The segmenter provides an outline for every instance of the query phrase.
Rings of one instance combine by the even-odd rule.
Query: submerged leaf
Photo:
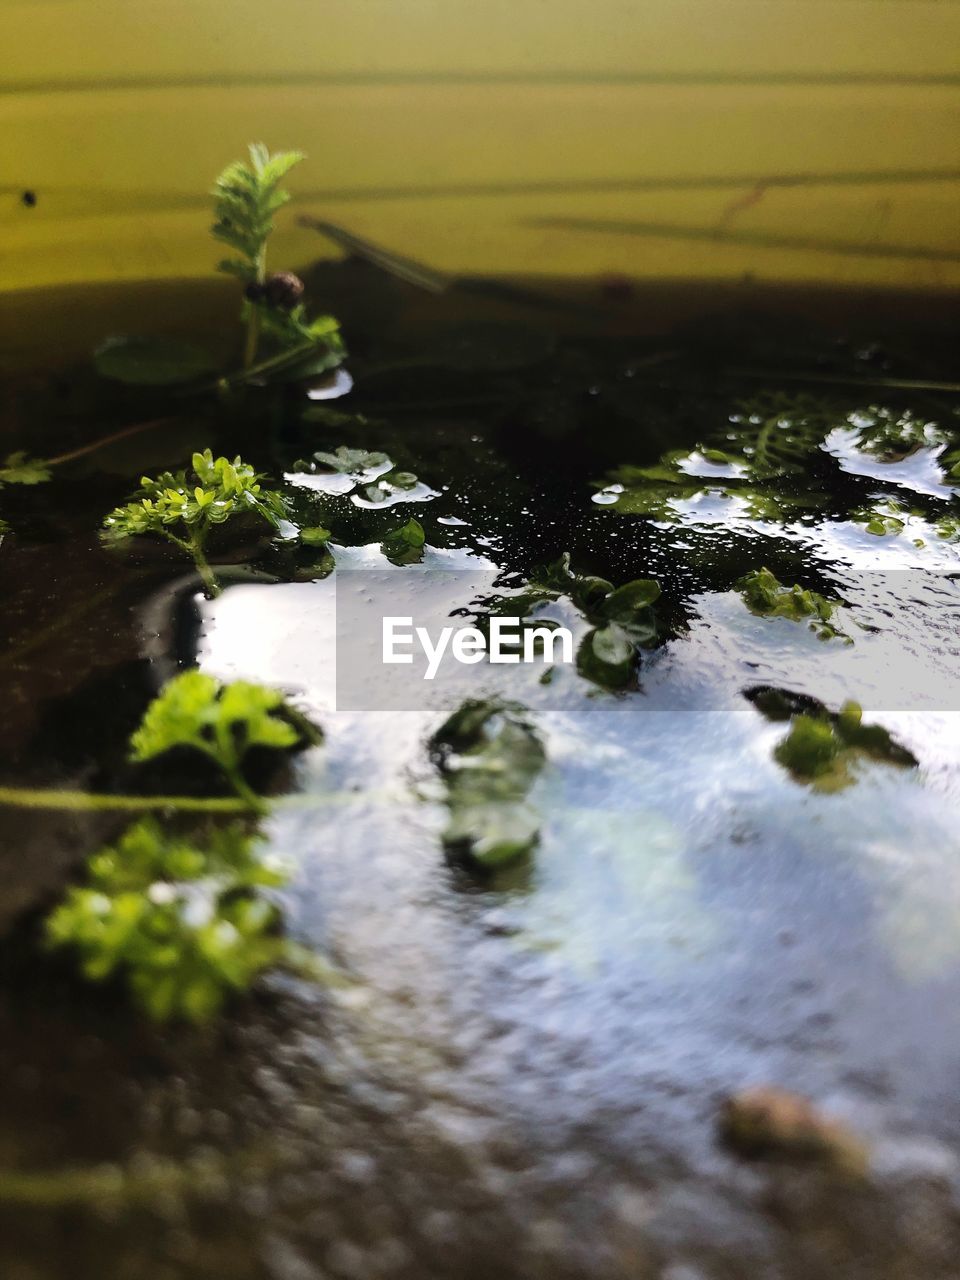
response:
[[[10,484],[33,485],[49,481],[51,473],[50,467],[45,461],[28,458],[24,451],[17,451],[8,455],[0,472],[0,485]]]
[[[159,386],[187,384],[213,372],[216,366],[211,354],[194,344],[170,338],[132,336],[109,338],[94,351],[94,365],[101,376],[130,385]]]
[[[450,817],[443,839],[448,848],[483,869],[494,870],[531,851],[539,836],[539,817],[528,801],[528,792],[547,761],[544,746],[522,707],[512,702],[468,700],[439,728],[431,740],[433,758],[444,779]]]
[[[329,541],[332,536],[331,530],[318,526],[312,527],[302,528],[299,532],[300,541],[305,545],[310,546],[323,546]]]

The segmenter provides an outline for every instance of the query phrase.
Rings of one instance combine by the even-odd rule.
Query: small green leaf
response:
[[[638,579],[613,590],[603,601],[599,609],[604,617],[620,622],[629,622],[634,620],[639,610],[646,609],[658,600],[661,594],[660,585],[653,579]]]
[[[418,563],[422,560],[425,543],[425,532],[421,524],[415,519],[411,518],[402,526],[387,533],[381,545],[382,552],[391,562],[398,565]]]
[[[393,464],[387,454],[380,452],[372,452],[340,446],[335,453],[317,451],[313,456],[315,461],[340,474],[346,474],[360,478],[370,471],[391,469]]]
[[[319,526],[314,527],[302,528],[299,532],[300,541],[305,545],[312,546],[317,546],[326,544],[332,536],[331,531]]]
[[[131,737],[131,759],[142,763],[175,748],[192,748],[214,759],[239,795],[259,808],[259,802],[246,785],[241,771],[245,755],[253,746],[287,750],[319,740],[319,730],[306,726],[303,718],[286,706],[279,691],[241,680],[224,685],[205,673],[194,670],[182,673],[169,682],[146,710],[141,724]]]
[[[492,611],[501,612],[509,606],[511,614],[541,625],[542,621],[535,613],[544,603],[568,598],[592,627],[578,647],[577,670],[580,675],[603,688],[621,689],[633,680],[639,657],[639,649],[655,645],[658,637],[656,617],[652,605],[660,596],[660,585],[652,579],[637,579],[618,587],[598,576],[574,572],[568,551],[555,562],[534,570],[526,588],[519,596],[507,597],[492,606]]]

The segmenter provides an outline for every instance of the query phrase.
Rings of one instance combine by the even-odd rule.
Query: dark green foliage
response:
[[[94,365],[101,376],[126,384],[148,386],[168,386],[188,384],[212,373],[215,368],[215,362],[209,353],[194,344],[170,338],[139,336],[108,337],[94,352]]]
[[[661,594],[659,584],[651,579],[638,579],[617,588],[607,580],[593,575],[580,574],[571,569],[568,551],[555,562],[535,570],[520,595],[499,600],[491,607],[494,612],[519,617],[539,626],[545,622],[539,615],[542,606],[564,598],[569,599],[592,627],[578,647],[577,667],[580,674],[600,686],[611,689],[622,688],[633,680],[640,650],[655,646],[657,639],[656,619],[652,606]]]
[[[935,423],[926,421],[907,410],[901,411],[875,405],[848,415],[846,423],[857,430],[856,447],[883,462],[898,462],[921,448],[941,446],[949,442],[951,436]]]
[[[480,867],[492,871],[530,852],[539,836],[540,817],[528,800],[528,793],[546,763],[546,751],[524,709],[514,702],[468,700],[450,716],[431,739],[431,752],[444,780],[450,819],[442,837],[448,849]]]
[[[260,853],[257,840],[238,825],[210,830],[201,841],[168,835],[154,819],[145,819],[129,829],[114,847],[106,847],[89,859],[85,885],[73,888],[45,922],[46,939],[51,948],[70,948],[78,954],[84,976],[97,983],[121,975],[137,1005],[155,1021],[182,1020],[201,1023],[216,1014],[230,995],[247,990],[263,971],[285,960],[287,945],[279,933],[280,916],[277,907],[261,895],[261,890],[284,884],[285,874]]]
[[[605,506],[620,513],[644,515],[661,521],[677,521],[683,513],[680,504],[707,497],[738,501],[746,518],[765,521],[778,521],[799,515],[822,504],[823,496],[816,492],[787,492],[778,481],[804,473],[831,428],[844,421],[842,415],[827,404],[806,396],[761,395],[737,404],[725,427],[694,450],[670,450],[654,466],[640,467],[627,464],[610,473],[601,488]]]
[[[745,466],[753,480],[762,481],[802,472],[831,429],[845,422],[844,415],[829,403],[805,394],[763,393],[737,403],[729,420],[730,426],[718,435],[717,442]]]
[[[829,601],[819,593],[797,586],[785,587],[768,568],[764,567],[743,578],[739,585],[741,595],[751,612],[763,617],[784,617],[794,621],[806,621],[822,640],[843,636],[847,643],[853,643],[831,621],[840,603]]]

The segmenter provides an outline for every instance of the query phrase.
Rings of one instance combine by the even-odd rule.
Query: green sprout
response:
[[[133,536],[157,535],[174,544],[192,558],[209,594],[218,595],[219,587],[206,556],[206,543],[213,528],[241,515],[249,515],[276,527],[285,511],[281,495],[261,488],[259,475],[238,457],[231,461],[224,457],[213,459],[210,449],[192,456],[192,474],[165,472],[155,479],[142,476],[141,487],[125,505],[116,508],[105,517],[103,528],[106,541],[119,542]]]
[[[245,755],[254,746],[286,751],[306,742],[319,742],[319,731],[285,703],[281,694],[273,689],[241,680],[223,686],[213,677],[196,670],[184,672],[170,681],[148,707],[140,726],[131,737],[132,760],[139,762],[150,760],[175,747],[187,747],[203,752],[218,765],[235,791],[253,810],[264,811],[264,801],[247,784],[242,769]]]
[[[449,821],[442,837],[446,846],[483,870],[493,871],[529,853],[539,838],[540,817],[528,801],[528,794],[547,761],[543,743],[520,704],[495,700],[468,700],[437,730],[430,742],[431,754],[445,782]]]
[[[184,1020],[200,1024],[216,1014],[230,995],[246,991],[263,971],[287,960],[290,946],[279,934],[280,912],[260,891],[284,884],[287,876],[276,863],[260,854],[257,841],[238,824],[210,831],[203,843],[168,834],[150,817],[129,828],[114,847],[104,848],[89,859],[86,884],[73,888],[45,922],[45,935],[50,948],[69,948],[78,954],[85,978],[98,983],[122,975],[136,1003],[155,1021]]]
[[[841,636],[847,643],[853,643],[830,620],[840,605],[811,590],[807,590],[797,585],[785,587],[768,568],[764,567],[747,575],[739,584],[741,594],[750,612],[763,617],[784,617],[794,621],[809,621],[810,628],[823,640]]]
[[[302,301],[303,283],[288,271],[268,276],[266,266],[267,244],[273,229],[273,215],[290,200],[289,194],[280,184],[289,171],[304,158],[301,152],[283,152],[271,155],[262,143],[249,146],[249,162],[236,161],[227,166],[216,180],[213,188],[215,221],[211,229],[214,237],[230,246],[238,256],[220,261],[217,269],[238,278],[245,286],[242,314],[246,327],[243,364],[248,370],[254,363],[261,331],[270,336],[284,352],[304,348],[305,355],[320,342],[331,347],[332,364],[339,363],[340,348],[337,322],[327,315],[308,322]],[[309,373],[321,372],[313,361]]]
[[[218,270],[239,279],[244,288],[241,316],[245,329],[242,369],[217,376],[218,362],[211,353],[198,344],[171,337],[139,335],[109,336],[94,352],[94,365],[102,376],[130,385],[182,388],[198,392],[221,391],[243,383],[301,379],[329,371],[340,364],[346,352],[336,319],[326,314],[309,319],[303,300],[304,283],[290,271],[267,273],[267,244],[274,228],[273,215],[291,199],[281,185],[284,176],[304,157],[298,152],[271,153],[260,143],[249,147],[249,161],[231,162],[215,180],[213,236],[230,247],[234,255],[218,263]],[[256,359],[261,338],[271,347],[265,358]]]

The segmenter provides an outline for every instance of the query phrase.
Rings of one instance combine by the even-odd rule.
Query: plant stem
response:
[[[200,576],[204,583],[208,598],[213,599],[221,595],[221,588],[203,551],[202,540],[197,529],[191,528],[189,532],[188,548],[194,560],[195,565]]]
[[[231,785],[237,793],[238,797],[251,809],[258,814],[262,815],[268,812],[269,806],[265,799],[254,791],[247,783],[242,774],[239,765],[229,767],[221,761],[225,773]]]
[[[0,786],[0,805],[18,808],[91,811],[132,811],[171,810],[206,812],[243,812],[249,807],[247,802],[233,796],[205,797],[161,795],[152,796],[110,794],[45,788],[37,789]]]
[[[47,465],[55,465],[76,459],[99,449],[119,440],[165,424],[174,420],[168,417],[163,417],[135,424],[85,445],[45,460]]]
[[[249,370],[255,360],[259,338],[260,328],[260,314],[255,302],[248,303],[247,324],[243,361],[244,368]],[[266,261],[265,246],[262,246],[257,256],[256,267],[256,284],[263,285],[266,275]]]
[[[311,340],[305,342],[233,374],[225,375],[212,384],[211,388],[225,388],[246,383],[295,363],[316,348],[317,343]]]

